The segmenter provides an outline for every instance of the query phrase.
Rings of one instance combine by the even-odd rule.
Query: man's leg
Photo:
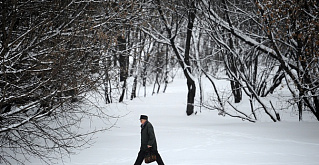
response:
[[[157,151],[156,154],[156,161],[158,165],[164,165],[164,163],[159,153]]]
[[[145,151],[140,150],[138,154],[138,156],[134,164],[135,165],[141,165],[144,159],[145,153]]]

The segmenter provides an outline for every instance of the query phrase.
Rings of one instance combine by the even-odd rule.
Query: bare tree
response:
[[[258,12],[258,16],[260,16],[266,35],[265,35],[269,40],[273,48],[275,53],[270,55],[280,62],[282,69],[293,83],[297,90],[290,90],[298,106],[300,119],[301,121],[302,117],[303,105],[313,113],[319,121],[319,106],[318,75],[318,62],[318,54],[319,39],[317,34],[319,30],[319,26],[317,23],[319,18],[316,16],[319,10],[317,1],[312,0],[308,1],[304,0],[298,1],[273,2],[265,0],[266,1],[257,1]]]
[[[109,2],[91,1],[75,1],[71,0],[61,1],[20,1],[0,1],[0,30],[0,68],[0,135],[1,139],[0,162],[6,164],[22,164],[27,163],[30,157],[37,157],[49,165],[56,158],[72,153],[72,150],[88,144],[91,135],[99,130],[81,133],[76,130],[80,128],[82,119],[97,116],[104,120],[109,117],[101,111],[93,112],[81,107],[89,101],[85,99],[87,92],[97,89],[97,84],[100,80],[99,72],[99,62],[103,54],[101,50],[109,48],[100,46],[106,43],[110,45],[115,35],[109,35],[114,27],[102,29],[109,23],[124,15],[121,10],[113,14],[104,12],[113,5]],[[18,154],[24,156],[19,158]]]
[[[191,43],[192,31],[194,24],[196,13],[196,1],[182,1],[184,2],[172,1],[166,2],[160,1],[156,1],[155,5],[159,15],[161,23],[164,27],[165,33],[166,31],[167,36],[165,37],[161,35],[166,40],[165,43],[170,45],[174,53],[177,58],[187,80],[188,92],[187,99],[187,103],[186,114],[191,116],[194,112],[194,102],[195,98],[196,90],[195,80],[192,74],[192,69],[190,58]],[[181,52],[179,47],[176,42],[176,38],[180,29],[183,25],[184,21],[187,21],[186,30],[185,47],[183,48],[183,52]],[[168,13],[171,16],[167,16]]]
[[[318,118],[316,107],[317,91],[314,89],[318,80],[307,73],[314,75],[317,71],[316,66],[317,66],[314,48],[317,48],[317,39],[313,33],[316,33],[316,24],[314,23],[318,18],[312,16],[318,9],[314,1],[308,1],[297,1],[293,3],[287,2],[257,1],[253,2],[249,1],[244,1],[240,3],[236,1],[223,1],[225,11],[218,10],[221,8],[214,8],[211,2],[203,0],[200,6],[205,10],[204,15],[206,25],[210,26],[208,31],[217,43],[223,46],[239,62],[235,71],[240,74],[236,74],[229,68],[230,73],[240,81],[245,82],[245,93],[252,98],[256,99],[273,121],[280,120],[278,113],[273,109],[275,115],[272,115],[270,105],[266,106],[266,103],[261,102],[261,97],[265,97],[276,89],[286,76],[287,84],[291,92],[294,100],[301,100],[296,102],[301,113],[303,104]],[[241,46],[236,49],[223,40],[226,38],[241,43],[244,47]],[[221,34],[220,30],[227,32],[229,36],[224,38]],[[245,59],[242,53],[248,53],[250,57]],[[291,86],[296,86],[297,91],[292,90]],[[225,63],[228,67],[232,68],[230,63]],[[306,23],[301,23],[301,20],[306,20]],[[269,76],[275,71],[275,76]],[[254,60],[245,61],[250,58]],[[287,13],[289,17],[284,16]],[[251,49],[250,53],[246,51]],[[315,72],[309,72],[309,68],[310,70]],[[232,13],[231,17],[228,16]],[[257,66],[259,64],[263,65]]]

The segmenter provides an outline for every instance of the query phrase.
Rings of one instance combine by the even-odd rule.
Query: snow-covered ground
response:
[[[274,123],[270,121],[265,121],[253,123],[234,118],[220,116],[217,111],[211,111],[203,109],[201,113],[198,112],[197,115],[187,116],[185,112],[186,104],[186,80],[182,79],[176,79],[173,83],[169,85],[166,93],[161,93],[146,97],[140,97],[130,101],[125,101],[125,103],[108,105],[105,109],[105,112],[113,116],[123,115],[118,120],[110,119],[111,123],[112,122],[117,124],[108,131],[97,133],[95,142],[90,148],[80,151],[77,155],[73,155],[69,158],[64,159],[64,164],[69,165],[132,165],[136,159],[140,144],[140,125],[139,118],[140,114],[147,114],[154,127],[159,151],[166,165],[275,165],[319,165],[319,123],[312,118],[307,121],[299,122],[297,118],[288,113],[282,122]],[[36,165],[41,164],[35,159],[31,164]],[[210,86],[206,86],[208,91]],[[94,126],[99,126],[96,122]]]

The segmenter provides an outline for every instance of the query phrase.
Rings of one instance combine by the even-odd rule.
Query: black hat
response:
[[[141,115],[140,117],[140,121],[142,119],[148,120],[148,116],[144,115]]]

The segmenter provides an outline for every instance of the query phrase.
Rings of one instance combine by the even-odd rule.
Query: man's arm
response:
[[[148,146],[147,144],[148,148],[152,147],[153,143],[154,145],[155,139],[155,135],[153,127],[151,124],[148,124],[148,133],[149,137]]]

